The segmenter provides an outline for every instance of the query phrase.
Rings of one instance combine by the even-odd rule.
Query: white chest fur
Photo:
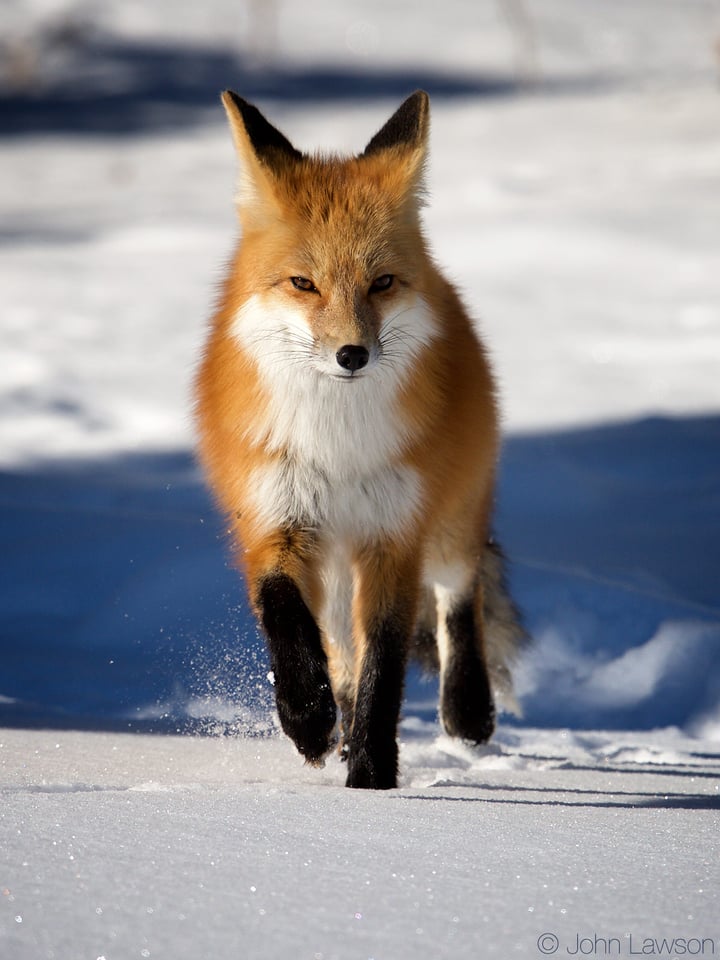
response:
[[[364,475],[334,477],[303,463],[287,462],[257,469],[251,476],[251,501],[257,521],[268,528],[284,527],[296,524],[314,528],[326,535],[339,540],[361,540],[400,535],[419,510],[422,497],[421,481],[416,471],[403,465],[393,466]]]
[[[422,484],[416,471],[398,462],[409,435],[397,406],[397,395],[403,381],[403,358],[410,363],[432,332],[423,306],[419,312],[421,331],[409,338],[405,356],[384,364],[382,358],[369,370],[350,379],[339,379],[329,373],[326,364],[313,354],[312,340],[302,317],[288,310],[271,310],[258,298],[252,298],[239,311],[233,331],[236,340],[255,357],[270,401],[246,426],[248,438],[268,451],[282,454],[280,461],[257,469],[251,477],[251,500],[258,522],[271,528],[299,523],[321,529],[336,537],[398,536],[417,513],[422,501]]]
[[[272,465],[258,468],[251,477],[251,498],[257,519],[269,528],[299,524],[316,528],[337,539],[398,535],[415,514],[421,501],[421,483],[416,471],[398,462],[405,436],[394,412],[394,395],[369,376],[355,382],[341,382],[311,368],[301,371],[291,369],[281,388],[276,389],[261,426],[256,425],[266,449],[281,452],[283,457]]]

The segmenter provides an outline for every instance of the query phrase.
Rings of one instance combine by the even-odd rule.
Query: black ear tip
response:
[[[424,121],[429,112],[430,98],[427,92],[422,89],[417,89],[404,100],[398,109],[398,112],[416,116],[419,122]]]
[[[225,89],[221,94],[221,99],[224,104],[232,103],[239,107],[241,105],[247,103],[236,92],[230,89]]]
[[[235,112],[239,115],[248,137],[258,157],[263,160],[272,161],[272,153],[281,153],[297,159],[302,156],[300,152],[294,148],[290,141],[267,120],[258,108],[230,89],[223,91],[221,98],[230,116]]]
[[[430,98],[428,93],[421,89],[419,89],[413,93],[410,98],[413,102],[421,123],[427,123],[430,111]]]
[[[424,142],[427,135],[429,108],[429,96],[425,91],[419,89],[406,98],[396,111],[381,129],[371,140],[364,151],[364,155],[368,156],[388,148],[402,145],[412,147],[420,147]]]

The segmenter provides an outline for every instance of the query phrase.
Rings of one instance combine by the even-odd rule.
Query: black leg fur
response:
[[[340,696],[337,701],[340,711],[341,722],[340,723],[341,732],[340,745],[340,759],[347,762],[349,750],[349,740],[353,725],[354,709],[354,705],[351,699],[346,696]]]
[[[276,575],[263,581],[258,591],[257,604],[267,637],[272,668],[274,673],[277,709],[282,727],[309,763],[318,764],[331,748],[336,716],[336,708],[329,681],[326,655],[322,647],[319,630],[295,583],[287,575]]]
[[[437,674],[439,667],[439,662],[436,632],[425,625],[417,628],[411,639],[410,648],[410,657],[418,663],[422,671],[429,676]]]
[[[450,657],[442,679],[441,700],[441,719],[446,732],[452,736],[480,743],[486,743],[492,735],[495,725],[495,712],[487,669],[479,646],[472,600],[467,600],[457,607],[447,616],[447,627],[450,637]]]
[[[402,698],[406,658],[407,636],[396,622],[390,620],[377,624],[370,632],[362,665],[355,705],[352,731],[348,744],[348,773],[346,782],[348,787],[375,789],[390,789],[397,785],[398,753],[396,734]]]

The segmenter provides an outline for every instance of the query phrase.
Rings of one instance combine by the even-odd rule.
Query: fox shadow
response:
[[[259,737],[275,730],[268,662],[223,528],[189,452],[121,456],[0,473],[0,515],[7,570],[0,585],[0,726],[207,732],[228,730]],[[496,533],[509,558],[511,588],[536,644],[518,677],[527,723],[535,725],[646,727],[685,723],[720,700],[720,596],[720,416],[679,420],[659,419],[588,429],[506,438],[500,475]],[[435,715],[435,688],[413,672],[407,684],[405,712],[431,720]],[[642,696],[619,696],[615,677],[637,671]],[[685,624],[676,641],[662,639],[666,624]]]

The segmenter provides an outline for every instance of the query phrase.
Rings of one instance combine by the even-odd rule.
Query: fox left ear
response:
[[[419,90],[406,99],[380,130],[369,142],[362,155],[371,156],[386,150],[399,147],[424,152],[426,147],[429,125],[429,98],[426,92]]]
[[[263,221],[278,215],[273,189],[275,176],[288,162],[300,159],[302,155],[279,130],[274,127],[257,108],[232,91],[226,90],[222,95],[222,101],[226,111],[239,160],[239,173],[236,201],[242,217]]]

